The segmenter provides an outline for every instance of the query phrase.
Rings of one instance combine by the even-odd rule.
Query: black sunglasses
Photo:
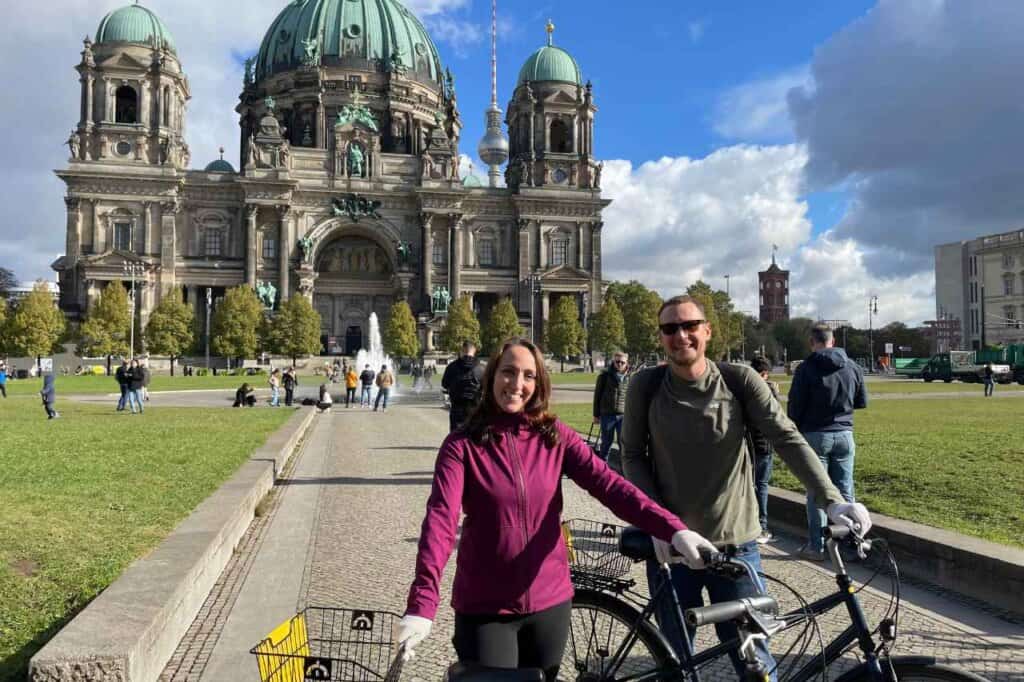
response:
[[[695,332],[706,321],[702,319],[689,320],[678,322],[659,324],[659,328],[662,334],[669,336],[675,335],[680,330],[690,333]]]

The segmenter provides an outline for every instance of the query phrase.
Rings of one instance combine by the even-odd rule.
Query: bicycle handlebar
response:
[[[777,601],[769,596],[763,595],[732,601],[724,602],[707,606],[689,609],[685,613],[685,621],[692,627],[697,627],[741,619],[753,609],[764,615],[774,616],[778,614],[779,608]]]

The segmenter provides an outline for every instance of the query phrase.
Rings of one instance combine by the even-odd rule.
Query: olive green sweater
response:
[[[667,368],[649,408],[644,404],[651,384],[661,373],[651,369],[642,371],[631,380],[627,394],[622,436],[622,464],[627,478],[659,503],[680,517],[686,525],[716,544],[743,543],[755,539],[760,531],[751,460],[744,435],[748,421],[771,442],[785,463],[816,498],[831,503],[844,501],[816,456],[771,393],[765,381],[749,367],[739,367],[743,396],[742,402],[733,395],[715,363],[708,361],[705,373],[695,382],[684,381]]]

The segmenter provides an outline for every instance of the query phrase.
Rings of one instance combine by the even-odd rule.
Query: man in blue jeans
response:
[[[661,565],[670,564],[670,575],[683,609],[702,605],[705,589],[712,604],[763,593],[765,587],[755,572],[762,570],[757,539],[761,531],[746,434],[750,425],[764,435],[797,478],[829,504],[828,511],[833,522],[870,528],[870,516],[864,506],[845,503],[816,457],[772,395],[767,383],[750,367],[709,361],[704,354],[712,332],[699,300],[680,295],[663,303],[658,318],[661,345],[669,363],[633,375],[627,393],[622,436],[624,473],[627,478],[665,508],[676,514],[689,528],[688,541],[693,547],[737,545],[737,558],[751,566],[756,574],[732,581],[709,575],[701,560],[675,564],[665,542],[654,540],[658,563],[648,562],[648,578],[652,593],[662,585]],[[669,600],[659,600],[655,618],[678,654],[682,655],[687,640],[675,625]],[[758,656],[774,677],[775,663],[763,641],[757,645]],[[729,623],[716,626],[721,642],[736,638],[736,628]],[[738,674],[742,675],[743,665],[734,651],[731,657]]]
[[[601,459],[607,462],[613,440],[618,439],[620,450],[622,446],[621,437],[622,423],[628,384],[628,356],[621,352],[615,352],[608,368],[598,376],[593,397],[593,423],[600,426],[600,442],[599,455]]]
[[[789,393],[787,412],[816,454],[834,484],[848,503],[854,503],[854,469],[855,447],[853,435],[853,410],[867,407],[867,396],[862,372],[859,366],[848,358],[843,349],[834,347],[834,338],[831,329],[824,325],[815,325],[811,332],[811,355],[797,367]],[[819,562],[825,559],[822,534],[825,520],[818,497],[808,489],[807,501],[808,541],[800,553],[801,558]]]

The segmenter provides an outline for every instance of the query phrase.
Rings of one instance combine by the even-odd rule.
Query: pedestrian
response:
[[[6,391],[7,375],[7,371],[6,364],[0,361],[0,392],[5,400],[7,396]]]
[[[428,389],[433,390],[432,379],[436,372],[436,366],[432,364],[424,365],[423,378]]]
[[[787,409],[788,414],[811,447],[846,502],[855,503],[854,481],[855,443],[853,433],[853,410],[867,408],[867,396],[863,375],[859,365],[849,359],[843,349],[834,347],[834,337],[831,329],[821,324],[812,327],[810,342],[813,353],[797,367],[789,392]],[[824,561],[822,530],[826,520],[819,503],[820,498],[808,487],[807,505],[808,541],[800,553],[802,558],[817,561]]]
[[[298,383],[294,367],[289,367],[285,369],[282,379],[282,384],[285,390],[285,406],[292,406],[294,397],[294,392],[295,388]]]
[[[280,393],[281,381],[280,370],[275,368],[271,372],[268,382],[270,387],[271,393],[270,406],[275,407],[280,407]]]
[[[236,391],[233,407],[255,407],[256,401],[253,388],[247,383],[243,383]]]
[[[381,411],[386,411],[390,395],[391,389],[395,382],[394,376],[388,369],[387,365],[382,365],[380,372],[376,376],[375,382],[378,388],[373,410],[377,411],[383,399],[383,403]]]
[[[352,404],[356,402],[356,390],[359,382],[359,378],[354,367],[350,367],[346,366],[345,374],[346,394],[346,408],[350,408]]]
[[[55,376],[51,373],[47,373],[44,377],[43,387],[40,392],[41,397],[44,409],[47,415],[50,420],[60,417],[54,407],[56,397],[55,388]]]
[[[775,401],[764,381],[749,367],[709,361],[705,354],[712,332],[700,302],[689,296],[676,296],[663,303],[658,313],[659,338],[668,363],[637,372],[630,380],[623,427],[623,467],[627,478],[678,516],[689,527],[717,546],[736,545],[735,558],[747,564],[753,572],[738,578],[710,575],[699,557],[672,566],[671,576],[682,610],[703,605],[702,590],[707,589],[711,604],[764,594],[758,543],[760,529],[745,429],[752,424],[767,436],[796,477],[828,504],[832,521],[852,525],[855,517],[864,533],[871,527],[870,516],[862,505],[845,504],[815,455]],[[680,657],[692,641],[691,632],[680,632],[668,602],[661,602],[655,613],[662,632]],[[663,582],[655,561],[646,566],[651,595],[661,588]],[[776,668],[765,642],[755,642],[756,653],[769,671]],[[715,626],[721,642],[737,638],[736,626],[727,623]],[[741,679],[745,666],[734,650],[729,655]],[[668,554],[666,545],[659,540],[654,543],[660,560]]]
[[[623,415],[628,384],[628,355],[622,352],[615,352],[609,367],[598,376],[593,396],[593,423],[600,426],[600,442],[599,457],[607,462],[612,441],[618,439],[620,454],[622,448],[621,435]]]
[[[989,397],[993,395],[994,391],[994,383],[992,362],[986,364],[983,370],[984,396]]]
[[[420,386],[421,369],[419,365],[414,363],[410,369],[410,373],[412,380],[412,387],[415,393],[419,393],[422,389],[421,384]]]
[[[143,401],[148,402],[149,400],[149,387],[151,379],[151,373],[148,367],[148,361],[142,360],[139,365],[142,376],[141,396]]]
[[[139,364],[138,360],[133,359],[126,374],[128,382],[128,404],[132,414],[137,413],[135,408],[137,404],[139,414],[143,414],[143,406],[141,398],[144,379],[144,374]]]
[[[494,354],[484,374],[482,403],[461,429],[447,435],[436,460],[431,491],[419,538],[415,575],[396,637],[406,656],[428,636],[439,605],[441,576],[454,546],[462,514],[462,529],[451,603],[455,613],[453,643],[460,662],[500,668],[542,668],[548,681],[555,680],[569,635],[572,588],[566,547],[561,530],[562,496],[560,478],[565,474],[623,519],[671,545],[692,560],[698,560],[697,548],[710,544],[600,461],[575,431],[549,412],[550,380],[538,347],[523,339],[510,340]]]
[[[755,494],[758,505],[758,515],[761,532],[757,539],[758,544],[766,544],[772,540],[773,535],[769,528],[767,511],[768,499],[768,490],[773,469],[773,450],[771,442],[755,425],[748,425],[747,430],[750,437],[750,444],[753,449],[754,481]],[[780,402],[780,391],[777,383],[769,380],[771,366],[767,359],[757,356],[751,363],[752,369],[759,374],[767,384],[773,398],[776,402]]]
[[[359,378],[361,383],[360,406],[371,407],[372,389],[376,375],[368,363]]]
[[[124,411],[128,398],[128,385],[129,383],[127,374],[129,369],[128,360],[123,358],[121,365],[115,372],[115,378],[118,384],[120,392],[120,396],[117,407],[117,411]]]
[[[320,385],[317,404],[317,408],[320,413],[322,413],[330,410],[333,404],[333,400],[326,382]]]
[[[467,340],[462,344],[462,355],[446,367],[442,380],[442,388],[448,393],[450,404],[449,420],[450,432],[454,431],[468,419],[470,413],[480,400],[482,380],[484,369],[476,357],[477,348],[474,342]]]

